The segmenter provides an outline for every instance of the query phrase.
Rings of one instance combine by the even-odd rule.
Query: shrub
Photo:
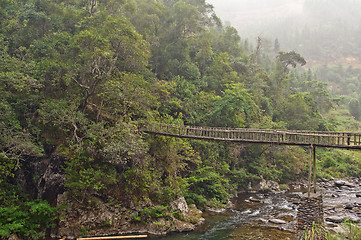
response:
[[[16,205],[4,206],[0,207],[0,237],[8,237],[12,234],[16,234],[21,237],[25,237],[31,239],[38,239],[45,236],[44,231],[50,227],[51,227],[55,219],[56,209],[50,206],[46,201],[42,200],[34,200],[22,203],[17,203],[20,205]]]
[[[190,177],[185,179],[185,186],[184,195],[188,203],[195,204],[202,209],[206,206],[215,205],[221,205],[226,203],[229,197],[228,188],[229,184],[229,180],[225,178],[218,173],[211,167],[204,167],[194,172],[194,174]]]

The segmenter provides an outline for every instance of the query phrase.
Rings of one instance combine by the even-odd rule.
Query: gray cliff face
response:
[[[39,198],[46,199],[51,203],[56,201],[57,200],[57,196],[65,191],[64,185],[65,181],[65,178],[61,168],[63,164],[63,160],[60,156],[56,156],[50,159],[51,160],[44,172],[37,182],[37,197]]]
[[[29,194],[33,198],[45,199],[51,204],[55,206],[57,199],[57,195],[63,193],[65,189],[64,186],[65,178],[63,172],[64,158],[56,155],[52,155],[48,157],[36,158],[31,158],[24,162],[21,167],[16,173],[15,179],[15,183],[19,185],[23,190],[27,194]]]

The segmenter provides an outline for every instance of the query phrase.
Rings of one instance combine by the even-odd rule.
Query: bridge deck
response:
[[[169,136],[176,137],[198,139],[233,142],[256,143],[266,143],[288,145],[310,145],[336,148],[361,149],[361,133],[341,132],[308,131],[292,130],[253,129],[243,128],[236,128],[202,127],[189,126],[173,125],[157,123],[150,123],[143,126],[141,130],[147,133]]]

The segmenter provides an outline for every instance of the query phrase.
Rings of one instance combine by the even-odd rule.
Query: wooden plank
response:
[[[145,235],[136,235],[132,236],[120,236],[104,237],[93,237],[81,238],[77,238],[77,240],[103,240],[120,239],[131,239],[142,238],[146,238],[149,236]]]

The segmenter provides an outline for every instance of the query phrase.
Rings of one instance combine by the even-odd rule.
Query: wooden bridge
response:
[[[315,146],[336,148],[361,149],[361,133],[341,132],[312,131],[294,130],[253,129],[245,128],[231,128],[209,127],[199,127],[191,126],[173,125],[157,123],[150,123],[146,125],[143,125],[141,129],[143,132],[160,135],[184,138],[198,139],[220,141],[234,142],[275,144],[286,145]]]
[[[354,149],[361,149],[361,133],[343,132],[315,131],[291,130],[256,129],[242,128],[199,127],[156,123],[149,123],[142,126],[141,130],[147,133],[175,137],[197,139],[220,141],[246,143],[259,143],[270,144],[289,145],[310,146],[310,152],[311,156],[309,164],[308,189],[308,197],[310,197],[312,172],[313,170],[313,189],[316,194],[316,146],[323,147]]]

